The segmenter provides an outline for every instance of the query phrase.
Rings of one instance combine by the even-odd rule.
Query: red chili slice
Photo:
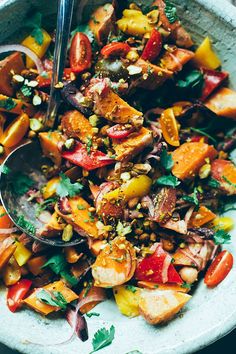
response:
[[[141,56],[141,57],[143,60],[147,60],[151,62],[155,60],[158,56],[159,55],[162,48],[162,38],[160,33],[157,29],[153,29],[151,33],[151,35],[145,47]]]

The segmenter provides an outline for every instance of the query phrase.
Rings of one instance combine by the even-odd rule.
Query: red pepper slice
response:
[[[162,274],[165,264],[166,257],[169,256],[167,252],[164,251],[160,245],[158,245],[154,253],[148,256],[141,261],[138,265],[136,271],[135,276],[137,280],[148,281],[158,283],[163,283],[163,278]],[[176,271],[174,267],[171,263],[168,268],[167,273],[168,283],[173,283],[182,284],[183,282],[177,271]]]
[[[102,48],[101,53],[104,57],[119,56],[124,56],[131,50],[130,46],[126,43],[117,42],[113,42],[108,44]]]
[[[80,166],[86,170],[90,171],[99,168],[115,163],[114,159],[108,157],[107,155],[100,151],[91,149],[89,153],[86,147],[82,143],[78,142],[75,147],[72,151],[66,151],[62,153],[62,157],[74,164]]]
[[[21,303],[22,301],[26,296],[32,284],[32,281],[27,279],[22,279],[8,289],[7,298],[7,305],[9,309],[11,312],[15,312],[17,309],[21,307]]]
[[[127,129],[124,125],[118,124],[107,129],[107,133],[108,137],[112,138],[113,139],[122,139],[126,138],[133,132],[133,128]]]
[[[162,38],[160,33],[157,29],[153,29],[151,33],[151,35],[148,41],[147,42],[142,54],[141,57],[143,60],[147,60],[151,62],[153,62],[158,56],[159,55],[162,48]]]
[[[202,68],[202,71],[204,75],[205,84],[204,85],[201,98],[200,99],[201,101],[205,101],[208,96],[217,88],[221,85],[222,82],[226,80],[226,78],[230,75],[226,72],[222,72],[208,69]]]
[[[72,41],[69,56],[70,66],[73,72],[76,73],[80,73],[90,68],[92,59],[92,51],[91,44],[88,38],[84,33],[78,32],[74,35]]]

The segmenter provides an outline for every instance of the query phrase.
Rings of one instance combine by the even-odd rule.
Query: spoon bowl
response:
[[[35,183],[32,186],[32,188],[40,189],[47,181],[42,172],[42,166],[51,164],[50,160],[43,156],[40,145],[38,141],[32,141],[34,142],[29,142],[15,149],[5,160],[3,169],[10,169],[8,174],[1,173],[0,188],[0,194],[1,202],[11,219],[18,228],[36,240],[47,244],[51,246],[56,246],[60,247],[76,245],[83,243],[85,240],[79,236],[74,236],[69,242],[65,242],[59,237],[61,236],[47,238],[44,236],[40,236],[40,230],[46,225],[40,218],[36,217],[37,213],[37,203],[34,201],[30,201],[29,195],[20,193],[20,190],[17,190],[17,184],[15,184],[15,176],[26,176]]]

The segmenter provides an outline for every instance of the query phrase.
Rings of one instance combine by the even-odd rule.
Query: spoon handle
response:
[[[54,125],[60,100],[60,94],[55,87],[58,83],[62,81],[63,73],[66,59],[70,30],[74,4],[74,0],[58,0],[58,8],[57,21],[56,34],[54,54],[53,61],[53,69],[51,85],[50,91],[50,95],[46,117],[44,123],[46,128],[52,128]]]

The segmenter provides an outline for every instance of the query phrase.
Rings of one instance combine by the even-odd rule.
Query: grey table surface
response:
[[[216,342],[210,346],[200,351],[196,352],[196,354],[221,354],[224,352],[227,354],[235,354],[236,352],[236,329],[228,335],[221,339]],[[1,344],[0,345],[0,354],[19,354],[19,352],[11,349]],[[225,0],[231,2],[236,5],[236,0]]]

